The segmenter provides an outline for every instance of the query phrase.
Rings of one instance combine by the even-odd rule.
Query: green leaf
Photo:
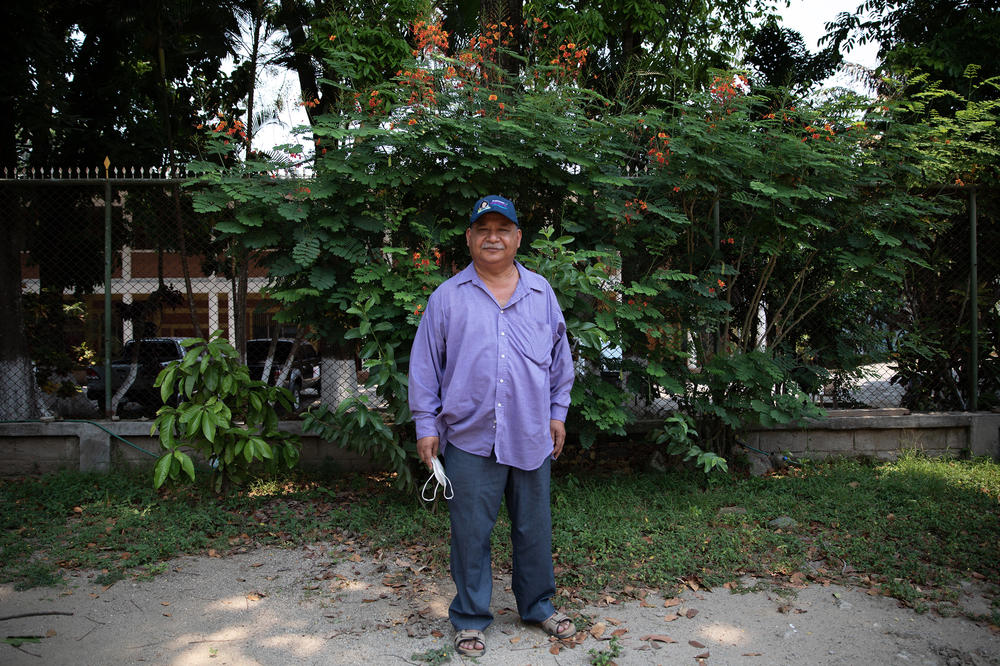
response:
[[[203,411],[201,421],[202,431],[207,441],[214,443],[215,439],[217,424],[215,415],[208,411]]]
[[[174,456],[180,463],[182,471],[193,481],[195,478],[195,472],[192,459],[185,453],[181,451],[175,451]]]
[[[320,246],[319,239],[315,237],[309,237],[301,240],[296,244],[292,250],[291,254],[294,260],[302,267],[311,267],[319,257],[320,251]]]
[[[154,468],[153,483],[153,487],[157,489],[161,487],[168,477],[172,462],[174,459],[172,453],[168,453],[159,458]]]

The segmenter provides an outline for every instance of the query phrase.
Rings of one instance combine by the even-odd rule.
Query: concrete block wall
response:
[[[150,435],[151,421],[78,421],[0,423],[0,476],[47,473],[65,469],[99,472],[125,468],[151,468],[163,451],[157,437]],[[301,465],[316,468],[326,465],[342,471],[371,471],[376,468],[369,459],[313,436],[301,434],[300,421],[282,422],[282,429],[301,435]],[[109,432],[127,440],[132,446],[113,436]]]
[[[988,455],[1000,458],[1000,413],[957,413],[911,414],[904,410],[847,410],[829,413],[829,418],[768,429],[749,429],[741,435],[745,443],[767,453],[790,453],[792,457],[823,457],[833,455],[893,458],[906,449],[921,450],[930,455],[955,455],[967,451],[975,455]],[[53,421],[46,422],[0,423],[0,476],[44,473],[64,469],[101,472],[112,469],[152,467],[161,452],[159,440],[149,434],[151,423],[147,421]],[[302,435],[301,465],[313,469],[327,466],[342,471],[372,471],[377,468],[369,459],[313,436]],[[282,424],[283,429],[301,434],[301,421],[289,421]],[[128,440],[132,446],[110,435],[108,431]]]
[[[746,444],[767,453],[789,453],[794,457],[823,457],[834,455],[894,458],[903,450],[917,450],[933,456],[952,455],[968,452],[974,455],[1000,457],[1000,414],[983,412],[977,413],[960,412],[913,414],[901,409],[883,410],[856,410],[832,411],[828,418],[766,429],[756,427],[742,433]]]

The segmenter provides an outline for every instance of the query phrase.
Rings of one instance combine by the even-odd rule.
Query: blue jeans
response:
[[[497,519],[501,499],[505,499],[512,524],[511,533],[513,556],[512,588],[520,616],[524,622],[540,623],[555,612],[551,601],[555,588],[552,558],[550,496],[550,458],[536,470],[526,471],[497,463],[495,456],[485,457],[469,454],[452,445],[444,449],[444,468],[454,487],[454,498],[448,502],[451,526],[451,573],[458,591],[449,609],[449,618],[456,629],[485,629],[494,618],[489,609],[492,592],[490,536]]]

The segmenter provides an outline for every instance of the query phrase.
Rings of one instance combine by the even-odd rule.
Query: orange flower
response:
[[[415,125],[417,122],[417,120],[412,118],[408,121],[408,125]]]
[[[726,285],[724,281],[718,278],[717,283],[720,288],[724,288]]]
[[[496,94],[491,94],[488,99],[490,100],[488,101],[495,101],[498,99]]]
[[[680,192],[680,187],[678,186],[674,186],[673,189],[674,192],[676,193]]]

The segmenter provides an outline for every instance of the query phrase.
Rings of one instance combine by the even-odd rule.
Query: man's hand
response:
[[[424,437],[417,440],[417,451],[418,455],[428,469],[432,469],[432,459],[438,456],[440,439],[436,436]]]
[[[553,460],[557,459],[560,455],[564,447],[566,435],[565,428],[565,424],[561,421],[554,419],[550,421],[550,433],[553,444],[553,449],[552,456]],[[418,452],[419,450],[419,442],[418,444]]]

